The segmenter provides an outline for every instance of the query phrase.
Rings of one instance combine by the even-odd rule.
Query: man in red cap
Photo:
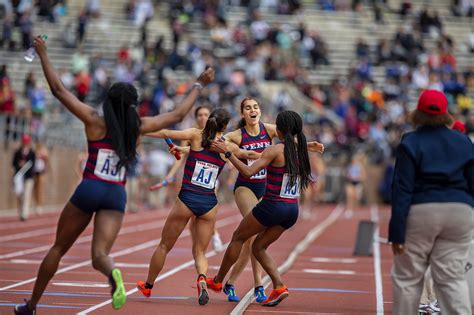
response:
[[[392,186],[392,213],[389,226],[389,237],[394,255],[394,260],[392,272],[393,314],[417,314],[426,270],[430,267],[436,293],[442,312],[448,314],[472,314],[468,287],[465,279],[464,268],[474,226],[474,219],[472,211],[474,204],[474,153],[472,141],[465,135],[451,129],[453,120],[448,111],[448,101],[442,92],[434,90],[426,90],[420,96],[417,107],[410,118],[416,130],[405,134],[402,138],[396,154],[396,162]]]
[[[13,165],[15,173],[13,181],[14,183],[14,190],[18,198],[19,214],[20,220],[25,221],[28,217],[31,206],[32,194],[34,182],[33,178],[34,172],[35,154],[31,146],[31,135],[24,134],[21,139],[21,146],[14,154],[13,161]]]

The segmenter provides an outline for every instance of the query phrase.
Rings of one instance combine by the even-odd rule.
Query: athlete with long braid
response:
[[[303,123],[301,118],[295,111],[284,111],[278,114],[276,121],[276,131],[282,143],[268,146],[262,153],[261,157],[250,165],[246,165],[233,154],[234,150],[229,147],[223,140],[213,141],[213,149],[217,152],[225,153],[231,163],[246,177],[250,177],[260,173],[262,169],[267,169],[267,180],[264,194],[262,200],[244,218],[232,236],[232,240],[226,251],[218,273],[213,279],[207,278],[207,287],[219,293],[222,289],[222,284],[227,274],[239,257],[244,243],[254,236],[257,236],[252,245],[252,253],[270,277],[273,283],[273,290],[268,298],[261,302],[263,306],[275,306],[289,295],[288,288],[284,285],[275,263],[265,250],[280,237],[283,232],[291,227],[296,223],[298,216],[298,199],[300,192],[304,191],[310,182],[311,173],[306,138],[303,132]]]
[[[225,135],[225,139],[237,145],[242,149],[261,153],[264,149],[272,144],[272,139],[278,138],[276,125],[268,123],[264,123],[260,121],[261,113],[260,105],[256,99],[252,97],[245,97],[240,104],[241,119],[239,123],[239,128]],[[264,167],[260,172],[248,178],[239,172],[234,188],[235,201],[243,217],[252,211],[264,194],[267,173]],[[262,271],[260,266],[253,255],[250,254],[250,246],[253,238],[251,238],[245,243],[238,260],[234,266],[226,283],[223,290],[228,297],[228,301],[237,302],[240,300],[236,293],[234,284],[247,265],[249,258],[251,259],[254,282],[254,294],[257,302],[263,302],[266,298],[262,284]],[[322,153],[324,150],[324,146],[317,142],[312,142],[308,143],[308,150]],[[250,165],[255,161],[248,158],[248,160],[240,160],[245,164]]]
[[[86,136],[88,141],[88,157],[83,175],[83,179],[60,215],[55,242],[41,263],[30,300],[25,300],[25,304],[15,306],[14,310],[15,314],[36,315],[36,306],[49,282],[57,271],[60,261],[94,217],[94,227],[92,243],[92,266],[108,278],[111,285],[112,305],[114,309],[120,309],[126,301],[126,294],[120,270],[115,268],[113,259],[109,254],[121,227],[126,201],[125,183],[127,170],[136,158],[136,150],[140,135],[156,131],[180,122],[190,110],[200,94],[199,90],[214,79],[214,71],[211,67],[202,73],[186,98],[171,112],[156,116],[140,118],[136,110],[138,95],[136,88],[132,84],[118,82],[112,85],[108,91],[104,106],[104,116],[100,116],[97,110],[81,102],[65,88],[49,60],[46,50],[46,44],[41,37],[37,37],[32,43],[40,59],[44,74],[54,96],[70,111],[84,123]]]

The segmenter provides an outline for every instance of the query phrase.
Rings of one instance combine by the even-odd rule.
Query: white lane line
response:
[[[13,259],[9,261],[9,263],[18,264],[39,264],[43,261],[42,260],[38,260],[20,259]]]
[[[116,257],[124,256],[132,253],[156,246],[158,245],[161,239],[153,240],[137,245],[133,246],[117,252],[112,253],[110,256],[115,258]],[[87,260],[58,270],[55,275],[59,274],[85,266],[91,264],[91,260]],[[4,291],[36,281],[36,277],[34,277],[23,281],[6,286],[0,288],[0,292]],[[241,215],[236,215],[223,219],[218,222],[221,226],[229,225],[235,222],[240,221]],[[180,237],[184,237],[189,235],[189,230],[186,230]],[[215,224],[218,226],[219,228],[219,224]]]
[[[0,242],[4,242],[21,239],[30,238],[31,238],[39,236],[47,235],[55,233],[56,229],[56,227],[51,227],[53,228],[45,228],[32,231],[25,232],[9,235],[4,236],[0,236]]]
[[[183,270],[193,265],[194,265],[194,259],[192,259],[162,274],[158,277],[157,278],[154,283],[155,283],[171,276],[182,270]],[[103,302],[78,313],[76,314],[79,315],[83,315],[88,314],[93,311],[97,309],[107,305],[111,303],[113,301],[110,299],[108,300]],[[217,252],[213,250],[207,253],[206,252],[206,257],[211,257],[216,256]],[[128,296],[139,291],[136,287],[134,289],[127,291],[126,294]],[[227,243],[223,245],[226,246],[230,243]]]
[[[120,230],[120,235],[124,235],[129,234],[151,230],[157,228],[163,227],[166,217],[164,218],[158,221],[153,222],[149,223],[140,223],[136,225],[125,227]],[[0,260],[5,259],[22,256],[34,253],[45,251],[50,249],[52,245],[45,245],[43,246],[37,247],[25,250],[22,250],[6,254],[0,255]],[[83,237],[78,238],[74,245],[88,242],[92,240],[92,235],[88,235]]]
[[[375,280],[376,292],[376,296],[377,314],[384,314],[383,295],[382,275],[381,270],[381,266],[380,243],[378,242],[379,236],[379,217],[378,206],[374,205],[370,207],[371,219],[376,225],[374,233],[373,250],[374,266]]]
[[[278,271],[283,274],[292,266],[296,259],[301,253],[305,251],[308,246],[318,237],[323,233],[323,231],[336,221],[343,212],[345,208],[341,205],[334,208],[328,217],[322,222],[314,227],[306,236],[302,241],[300,241],[287,258],[283,264],[279,266]],[[239,315],[243,313],[248,306],[253,301],[254,297],[254,290],[252,287],[232,311],[230,315]],[[266,275],[262,281],[264,288],[268,287],[271,282],[269,277]]]
[[[312,263],[313,262],[324,263],[337,263],[352,264],[357,263],[357,259],[351,258],[332,258],[318,257],[315,257],[311,258]]]
[[[8,235],[0,236],[0,242],[4,242],[14,240],[29,238],[40,236],[48,235],[51,234],[55,234],[57,229],[57,222],[59,218],[55,217],[54,217],[49,220],[55,219],[54,220],[54,225],[51,227],[39,229],[31,231],[24,232],[13,234]],[[139,217],[134,217],[128,220],[127,219],[127,223],[143,220],[143,217],[137,216]],[[148,223],[149,220],[144,221]],[[16,224],[14,223],[12,222],[12,224]],[[126,229],[125,227],[124,230]],[[0,258],[1,260],[1,255]]]
[[[106,288],[110,287],[110,285],[106,283],[87,283],[67,282],[54,282],[51,284],[57,286],[76,287],[81,287],[100,288]]]
[[[126,268],[148,268],[149,266],[149,264],[130,263],[118,263],[119,262],[115,263],[116,268],[117,267]]]
[[[316,269],[303,269],[303,271],[307,273],[322,274],[328,274],[347,275],[354,275],[355,273],[355,271],[349,270],[334,270]]]

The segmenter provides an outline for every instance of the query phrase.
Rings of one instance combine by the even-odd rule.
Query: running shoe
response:
[[[267,296],[265,294],[265,290],[263,286],[259,286],[254,289],[254,294],[255,298],[258,303],[261,303],[267,299]]]
[[[205,305],[207,304],[209,300],[209,296],[207,290],[206,278],[204,276],[200,275],[197,281],[198,297],[200,306],[201,305]]]
[[[286,286],[276,289],[272,290],[271,294],[270,295],[266,300],[262,302],[262,306],[269,306],[269,307],[278,305],[281,301],[289,296],[289,292]]]
[[[123,281],[121,273],[119,269],[115,268],[116,269],[113,269],[111,274],[112,282],[111,280],[112,290],[112,305],[115,310],[121,309],[125,303],[126,301],[126,292]]]
[[[14,307],[14,314],[17,315],[36,315],[36,308],[30,309],[29,309],[28,305],[28,301],[25,299],[24,298],[25,304],[19,304]]]
[[[224,246],[219,234],[217,232],[212,235],[212,241],[213,247],[216,252],[220,252],[224,250]]]
[[[431,304],[419,304],[419,308],[418,310],[419,314],[432,314],[430,315],[440,314],[440,309],[430,303]]]
[[[229,284],[225,284],[223,291],[228,297],[228,301],[231,302],[239,302],[240,300],[240,299],[236,294],[234,285]]]
[[[221,292],[223,287],[222,283],[218,283],[214,282],[214,278],[207,278],[206,281],[207,287],[212,290],[216,292]]]
[[[441,312],[440,306],[437,300],[434,300],[434,301],[430,303],[430,305],[431,309],[432,309],[437,312]]]
[[[143,281],[138,281],[137,284],[137,288],[145,297],[149,298],[151,295],[151,289],[146,288],[145,286],[145,282]]]

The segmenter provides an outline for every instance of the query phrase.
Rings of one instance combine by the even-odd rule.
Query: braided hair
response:
[[[136,106],[138,102],[138,94],[136,88],[131,84],[123,82],[119,82],[112,85],[108,90],[106,99],[103,106],[104,118],[107,129],[107,133],[111,138],[113,148],[119,158],[117,169],[120,170],[123,166],[127,171],[130,165],[134,162],[137,156],[136,146],[139,135],[139,130],[141,123],[140,118],[136,110]]]
[[[210,148],[211,142],[215,139],[217,132],[222,132],[226,129],[231,117],[230,113],[226,109],[220,108],[215,108],[211,113],[202,132],[202,140],[201,144],[203,148]]]
[[[307,148],[307,143],[305,135],[303,133],[303,124],[301,116],[297,113],[293,111],[286,110],[279,113],[276,119],[276,128],[284,135],[284,152],[286,172],[289,176],[289,183],[291,187],[296,184],[298,177],[300,178],[301,187],[301,191],[305,190],[310,182],[311,178],[311,170]]]

